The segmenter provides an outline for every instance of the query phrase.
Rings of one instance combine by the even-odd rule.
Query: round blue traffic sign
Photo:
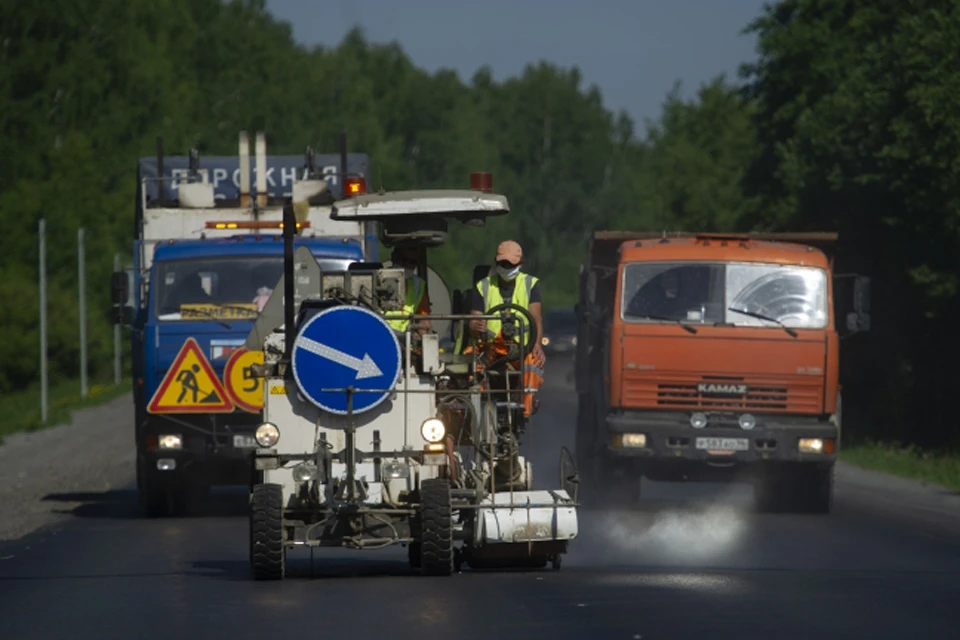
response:
[[[357,414],[369,411],[384,401],[393,390],[400,375],[401,355],[399,342],[394,332],[380,315],[363,307],[353,306],[338,306],[321,311],[305,322],[294,341],[292,359],[293,374],[299,390],[306,399],[319,408],[338,415],[347,415],[347,387],[356,390],[352,395],[352,412]]]

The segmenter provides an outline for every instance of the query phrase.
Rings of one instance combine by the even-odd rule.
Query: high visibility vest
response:
[[[404,306],[402,312],[391,312],[387,315],[410,315],[415,314],[423,299],[426,293],[426,289],[422,279],[418,277],[413,277],[406,280],[406,294]],[[398,332],[405,332],[410,324],[410,320],[404,318],[392,319],[387,321],[391,328]]]
[[[477,288],[483,299],[485,312],[505,302],[500,291],[498,274],[481,279],[477,284]],[[534,286],[538,281],[536,277],[523,273],[519,273],[516,278],[513,293],[509,302],[525,309],[529,310],[531,293]],[[494,339],[501,331],[501,321],[487,319],[486,324],[486,330],[489,339]],[[525,331],[525,342],[529,335],[530,328],[524,317],[523,324]],[[518,337],[514,339],[519,342]]]

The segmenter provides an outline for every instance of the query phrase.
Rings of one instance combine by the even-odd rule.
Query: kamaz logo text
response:
[[[705,383],[698,383],[697,388],[698,393],[705,394],[740,395],[745,395],[748,390],[747,385],[741,384],[727,384]]]

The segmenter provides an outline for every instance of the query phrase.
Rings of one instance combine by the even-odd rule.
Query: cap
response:
[[[498,247],[495,260],[498,262],[505,259],[515,265],[520,263],[522,260],[522,248],[516,241],[508,240],[501,243]]]

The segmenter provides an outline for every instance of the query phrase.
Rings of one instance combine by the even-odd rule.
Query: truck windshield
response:
[[[162,320],[254,319],[266,303],[283,272],[283,256],[237,256],[157,262],[155,268],[155,315]],[[321,271],[343,271],[353,260],[347,259],[319,259]]]
[[[625,265],[623,279],[622,316],[624,320],[662,322],[666,320],[705,324],[728,324],[742,326],[775,326],[778,322],[787,327],[815,329],[826,327],[828,319],[825,271],[818,268],[758,263],[656,262],[644,263],[638,262]]]

